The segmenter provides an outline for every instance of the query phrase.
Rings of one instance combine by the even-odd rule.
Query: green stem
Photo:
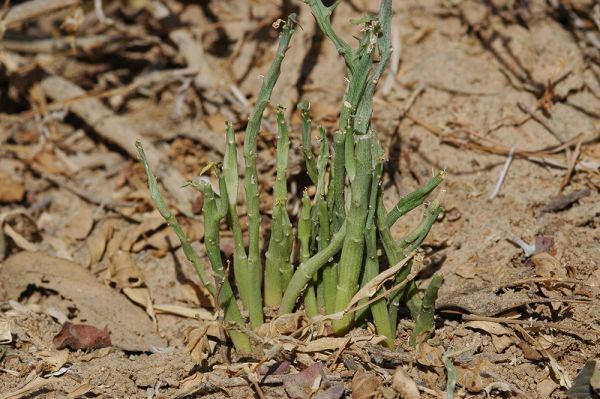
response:
[[[220,249],[220,242],[219,231],[220,221],[227,215],[228,207],[226,184],[221,172],[217,170],[221,191],[222,197],[216,199],[213,189],[210,183],[206,181],[196,183],[192,183],[192,186],[204,194],[203,211],[205,232],[204,239],[206,251],[216,279],[220,286],[218,292],[217,302],[219,306],[224,312],[224,320],[240,327],[244,326],[245,322],[242,316],[234,296],[233,291],[224,270]],[[247,352],[251,352],[251,347],[249,337],[242,332],[234,328],[227,330],[236,348]]]
[[[302,291],[306,286],[308,282],[312,280],[314,274],[337,254],[343,245],[346,234],[346,223],[344,223],[336,233],[332,237],[330,244],[325,248],[300,265],[294,274],[284,294],[278,313],[279,315],[291,313]]]
[[[439,199],[435,199],[423,213],[422,221],[413,231],[408,234],[397,243],[397,247],[402,255],[400,255],[403,260],[405,252],[406,254],[420,247],[438,216],[441,211],[441,204]],[[392,293],[389,299],[390,316],[393,322],[397,319],[397,313],[401,299],[403,298],[407,301],[407,305],[414,319],[417,317],[419,311],[417,306],[419,300],[417,295],[414,295],[417,291],[413,281],[403,288]],[[402,282],[410,272],[410,263],[409,266],[396,276],[395,284]]]
[[[135,145],[137,149],[139,157],[143,164],[147,175],[149,188],[153,202],[161,215],[166,221],[168,225],[172,227],[181,243],[185,256],[193,265],[204,287],[208,290],[211,295],[216,296],[216,288],[206,272],[203,263],[198,255],[192,247],[176,218],[170,211],[160,193],[157,180],[154,174],[150,168],[142,146],[140,142],[136,141]]]
[[[231,123],[227,123],[227,142],[224,159],[223,172],[227,190],[229,204],[228,211],[228,220],[233,234],[234,242],[233,267],[235,281],[243,304],[246,310],[250,309],[252,302],[252,288],[247,254],[244,245],[243,235],[237,211],[238,183],[239,179],[237,161],[237,149],[235,141],[235,135]]]
[[[274,201],[272,215],[272,232],[266,256],[265,273],[264,279],[265,283],[265,306],[274,307],[278,306],[281,300],[283,290],[291,278],[293,271],[290,260],[292,245],[292,228],[287,211],[287,175],[289,144],[289,135],[285,121],[282,107],[278,107],[277,116],[279,135],[277,142],[276,173],[276,182],[274,186]]]
[[[307,262],[311,256],[310,246],[311,228],[311,211],[312,205],[308,193],[304,190],[302,201],[302,207],[300,213],[298,224],[298,236],[300,248],[300,260],[301,264]],[[318,314],[318,307],[315,295],[314,282],[310,280],[304,294],[304,307],[308,316],[313,317]]]
[[[318,175],[317,165],[312,148],[312,136],[311,138],[312,131],[310,109],[310,104],[307,102],[298,103],[298,109],[301,110],[302,122],[301,129],[302,143],[301,147],[303,152],[306,165],[307,174],[308,174],[313,184],[317,185]]]
[[[326,7],[321,0],[304,0],[309,5],[317,23],[322,32],[331,40],[339,54],[343,56],[348,70],[352,71],[354,67],[354,53],[350,46],[334,32],[331,23],[331,16],[334,10],[340,2],[342,0],[337,0],[333,5]]]
[[[422,342],[430,335],[434,328],[434,319],[435,303],[439,289],[443,282],[443,277],[437,274],[432,277],[432,279],[424,294],[420,308],[420,311],[416,319],[415,326],[410,338],[409,342],[413,347],[417,345],[417,343]]]
[[[346,221],[348,225],[348,231],[342,249],[339,265],[338,285],[334,310],[338,312],[344,310],[358,289],[358,282],[361,270],[365,241],[365,226],[368,208],[369,196],[369,190],[372,172],[371,151],[371,142],[372,136],[368,135],[357,136],[355,159],[351,160],[356,163],[356,178],[351,182],[351,200],[350,209]],[[353,314],[349,314],[340,319],[333,322],[334,331],[338,334],[343,334],[347,332],[353,318]],[[347,163],[351,161],[346,159]]]
[[[260,256],[260,221],[258,176],[256,164],[257,140],[263,113],[267,106],[275,84],[280,74],[281,66],[285,53],[289,46],[296,22],[296,15],[292,13],[286,22],[281,35],[276,56],[268,71],[265,75],[255,108],[250,116],[246,130],[244,145],[244,156],[246,163],[245,187],[248,212],[248,225],[249,239],[248,262],[252,291],[250,296],[249,311],[251,326],[256,327],[262,324],[264,319],[261,291],[262,285],[262,264]]]
[[[346,217],[345,208],[345,154],[344,150],[345,146],[345,135],[339,130],[334,136],[332,171],[332,181],[329,188],[328,197],[328,206],[331,219],[331,232],[336,233],[343,223]]]
[[[364,92],[361,97],[354,119],[354,130],[362,134],[366,134],[370,126],[372,111],[372,100],[376,86],[380,79],[388,64],[392,54],[391,33],[391,17],[392,13],[391,0],[382,0],[375,33],[379,35],[377,42],[380,55],[380,59],[374,71],[373,75],[366,84]]]
[[[377,248],[377,232],[375,224],[376,214],[381,188],[381,179],[383,168],[383,151],[378,140],[373,139],[373,158],[376,164],[371,183],[368,215],[365,230],[366,254],[362,285],[365,285],[379,274],[379,259]],[[378,333],[386,337],[385,346],[392,347],[395,336],[395,330],[391,324],[385,298],[381,298],[370,305],[370,310]],[[355,317],[357,320],[361,319],[367,308],[363,311],[358,311]],[[365,303],[369,300],[364,298],[359,304]]]
[[[446,174],[444,171],[440,171],[437,175],[432,178],[427,184],[401,198],[397,203],[388,213],[386,217],[386,225],[391,228],[399,218],[403,216],[423,203],[429,195],[444,179]]]

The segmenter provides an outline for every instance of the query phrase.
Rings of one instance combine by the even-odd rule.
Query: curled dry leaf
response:
[[[88,267],[97,263],[101,260],[105,252],[108,243],[113,234],[117,220],[113,218],[104,219],[97,223],[94,229],[85,242],[85,246],[84,244],[74,257],[81,264],[86,267]]]
[[[69,348],[73,350],[86,349],[97,349],[112,346],[110,335],[107,326],[102,330],[90,325],[80,324],[73,324],[67,321],[63,326],[62,330],[54,337],[53,342],[57,349]]]
[[[199,364],[203,362],[214,353],[216,347],[216,343],[221,337],[221,332],[219,326],[214,323],[205,323],[198,327],[189,327],[184,332],[184,337],[186,345],[186,349],[190,354],[194,361]],[[212,336],[212,340],[208,338]]]
[[[111,283],[111,286],[121,289],[125,288],[138,287],[142,286],[144,283],[144,278],[141,270],[134,260],[131,254],[123,251],[118,251],[110,256],[110,266],[108,270],[108,279]]]
[[[371,372],[367,372],[361,369],[359,369],[355,374],[352,380],[352,399],[368,399],[377,397],[379,394],[379,389],[381,385],[381,379]]]
[[[425,366],[440,367],[444,367],[443,357],[444,353],[443,349],[439,346],[430,346],[427,342],[423,342],[418,346],[418,350],[416,360],[420,364]]]
[[[123,288],[123,293],[132,301],[143,307],[154,323],[156,324],[156,316],[155,311],[151,297],[149,289],[144,287],[137,288]]]
[[[300,312],[285,314],[277,317],[271,321],[260,326],[257,331],[258,335],[264,338],[268,338],[280,335],[288,335],[298,330],[307,321],[304,313]]]
[[[12,334],[11,319],[4,315],[0,314],[0,345],[8,344],[12,342],[13,338],[12,339]]]
[[[87,393],[91,391],[96,387],[95,385],[90,383],[89,380],[85,380],[85,381],[74,389],[69,392],[66,398],[69,399],[73,399],[81,397]]]
[[[38,247],[35,243],[30,242],[15,230],[8,224],[4,224],[4,232],[7,236],[11,238],[15,245],[21,249],[28,251],[38,251]]]
[[[121,248],[126,251],[130,251],[135,243],[141,237],[145,237],[150,235],[156,230],[160,227],[167,223],[165,221],[156,209],[150,213],[142,215],[142,223],[130,229],[128,234],[125,238],[122,244]]]
[[[92,208],[86,204],[80,202],[78,206],[69,215],[69,219],[64,227],[64,234],[73,240],[81,240],[87,237],[92,229],[94,222],[94,212]]]
[[[482,370],[490,368],[491,364],[488,360],[480,356],[473,363],[471,367],[456,366],[457,372],[457,384],[469,390],[470,392],[477,393],[484,391],[488,385],[492,382],[490,379],[482,377]]]
[[[297,374],[288,376],[290,377],[284,381],[284,387],[290,399],[307,399],[313,397],[315,393],[319,390],[322,381],[325,376],[322,363],[318,362],[308,367]]]
[[[56,372],[67,363],[69,355],[68,350],[61,350],[57,351],[44,351],[36,353],[35,356],[41,361],[36,367],[36,372],[43,375]]]
[[[11,176],[0,170],[0,203],[19,202],[23,199],[25,193],[25,189],[22,183],[12,178]]]
[[[535,270],[537,276],[542,277],[567,278],[567,272],[558,259],[546,252],[542,252],[534,254],[531,258],[531,261],[534,266]]]
[[[399,366],[394,373],[392,381],[392,386],[395,391],[399,394],[400,398],[405,399],[420,399],[420,394],[417,385],[415,382],[401,366]]]

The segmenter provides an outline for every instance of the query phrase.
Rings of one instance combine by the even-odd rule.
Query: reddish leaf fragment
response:
[[[554,240],[552,236],[546,235],[537,235],[535,241],[535,253],[539,253],[546,252],[554,255]]]
[[[289,373],[290,365],[289,361],[284,361],[280,362],[275,362],[271,364],[266,364],[262,365],[259,369],[259,373],[262,375],[281,375]]]
[[[69,348],[73,350],[84,349],[98,349],[112,346],[110,335],[107,326],[102,330],[90,325],[80,324],[73,324],[69,322],[65,322],[60,332],[54,337],[53,342],[57,349]]]
[[[317,362],[308,367],[299,373],[294,375],[290,375],[289,378],[284,381],[284,387],[290,399],[307,399],[313,396],[313,395],[319,388],[324,377],[323,366],[321,363]]]
[[[343,383],[332,384],[327,378],[325,373],[323,363],[317,362],[308,367],[300,373],[294,375],[290,375],[284,382],[284,387],[290,399],[338,399],[342,397],[344,393],[344,387]]]

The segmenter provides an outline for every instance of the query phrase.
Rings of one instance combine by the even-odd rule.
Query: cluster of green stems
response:
[[[374,90],[391,57],[391,0],[382,0],[379,15],[361,19],[364,34],[356,50],[338,36],[331,27],[331,15],[338,2],[328,8],[319,0],[306,0],[321,30],[330,39],[346,63],[347,85],[341,106],[339,125],[330,144],[326,130],[319,128],[319,154],[313,154],[312,137],[313,127],[308,102],[298,106],[302,116],[301,135],[307,174],[315,188],[313,197],[304,191],[295,229],[288,211],[287,169],[290,140],[283,109],[278,107],[276,113],[278,132],[276,164],[276,179],[274,183],[271,234],[266,248],[261,248],[261,233],[257,163],[257,142],[262,118],[281,70],[281,65],[297,24],[295,15],[291,15],[284,24],[275,58],[264,78],[257,102],[246,127],[243,151],[245,166],[244,184],[248,225],[248,243],[246,247],[237,207],[239,178],[234,130],[231,124],[227,125],[227,144],[223,163],[213,166],[219,189],[214,188],[209,179],[202,178],[189,184],[203,194],[204,242],[206,253],[212,267],[212,275],[205,267],[161,197],[155,175],[149,167],[141,145],[136,144],[147,173],[151,195],[159,211],[180,238],[185,254],[195,267],[202,283],[215,298],[218,306],[223,312],[228,332],[235,346],[242,351],[251,351],[250,340],[244,331],[264,324],[264,306],[278,310],[279,315],[290,313],[302,306],[309,316],[328,315],[343,312],[359,289],[374,279],[384,267],[397,265],[421,245],[441,210],[441,203],[436,199],[426,206],[421,222],[415,229],[399,240],[393,238],[390,229],[404,215],[424,203],[433,190],[443,181],[444,173],[440,172],[421,188],[401,198],[391,210],[385,210],[381,188],[384,153],[371,121]],[[407,262],[394,277],[393,286],[401,286],[378,299],[333,319],[334,333],[342,334],[371,316],[378,332],[386,337],[385,344],[391,345],[395,336],[399,307],[405,303],[416,323],[414,338],[432,328],[433,306],[442,279],[436,275],[424,293],[420,293],[413,281],[405,281],[411,273],[411,262]],[[234,237],[233,270],[235,285],[244,313],[240,307],[224,267],[219,242],[221,221],[226,221]]]

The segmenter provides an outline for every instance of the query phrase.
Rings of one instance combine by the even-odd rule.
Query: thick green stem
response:
[[[229,204],[228,211],[228,220],[233,234],[234,244],[233,265],[235,282],[238,289],[241,300],[246,310],[249,310],[253,300],[250,298],[253,294],[247,255],[244,245],[243,235],[237,211],[238,183],[239,179],[237,161],[237,149],[235,141],[235,135],[231,123],[227,123],[227,144],[224,158],[223,171]]]
[[[217,199],[210,183],[206,181],[202,181],[198,183],[192,183],[192,186],[204,194],[203,211],[205,232],[204,241],[207,254],[213,269],[214,274],[219,288],[218,293],[217,302],[219,306],[224,312],[224,320],[240,327],[244,326],[245,322],[242,316],[234,296],[233,291],[224,270],[220,249],[220,244],[219,231],[220,221],[227,215],[228,207],[226,184],[221,172],[217,170],[221,191],[221,197]],[[236,348],[248,352],[252,351],[249,338],[242,331],[234,328],[227,330]]]
[[[443,277],[437,274],[432,277],[432,279],[424,294],[420,308],[420,311],[416,319],[415,326],[410,338],[409,342],[412,346],[416,346],[418,342],[423,342],[430,334],[434,328],[434,319],[435,303],[439,289],[443,282]]]
[[[306,286],[308,282],[312,280],[314,274],[337,254],[343,245],[346,234],[346,224],[345,222],[333,236],[329,245],[321,251],[314,255],[305,262],[301,263],[291,280],[285,292],[278,312],[280,315],[289,313],[293,311],[294,306],[302,291]]]
[[[262,324],[264,319],[261,291],[262,287],[262,264],[260,256],[260,219],[259,200],[258,177],[256,164],[257,140],[263,113],[267,106],[275,84],[280,74],[281,66],[285,53],[289,46],[296,22],[296,15],[292,13],[286,22],[281,35],[276,56],[268,71],[265,75],[255,108],[250,116],[246,130],[244,145],[244,156],[246,163],[245,187],[248,212],[248,226],[249,238],[248,261],[252,291],[250,296],[249,311],[251,326],[256,327]]]
[[[345,208],[345,154],[344,150],[345,146],[345,134],[338,130],[334,135],[332,170],[332,181],[329,188],[328,197],[328,205],[331,221],[331,232],[336,233],[343,223],[346,217]]]
[[[301,130],[302,143],[301,147],[303,152],[306,165],[306,170],[313,184],[317,185],[318,175],[317,165],[312,148],[312,121],[310,113],[310,104],[307,102],[298,103],[298,109],[301,110],[302,121]]]
[[[439,199],[435,199],[428,207],[423,214],[422,220],[418,227],[408,234],[397,243],[397,247],[402,255],[401,256],[402,260],[405,254],[410,252],[420,247],[438,216],[441,211],[441,204]],[[392,293],[389,300],[390,317],[394,323],[397,318],[397,313],[400,302],[403,298],[407,301],[407,305],[414,319],[419,314],[418,306],[419,297],[416,295],[417,291],[413,281],[402,289]],[[410,272],[410,264],[408,268],[397,275],[395,284],[402,282]]]
[[[392,52],[391,37],[391,17],[392,13],[391,0],[382,0],[380,7],[380,12],[378,18],[378,26],[375,27],[378,37],[377,42],[380,55],[380,59],[374,71],[372,76],[367,83],[364,92],[361,96],[354,119],[354,130],[362,134],[366,134],[370,126],[372,111],[372,101],[375,89],[390,60]],[[371,46],[371,43],[366,44]]]
[[[331,23],[331,15],[341,0],[337,0],[333,5],[326,7],[321,0],[304,0],[309,5],[317,23],[322,32],[331,40],[339,54],[343,56],[348,70],[352,71],[354,67],[354,53],[351,47],[334,32]]]
[[[274,186],[274,201],[272,215],[272,232],[266,256],[265,273],[264,279],[265,283],[264,293],[266,306],[275,307],[279,305],[283,291],[289,282],[293,273],[293,269],[290,261],[292,245],[292,228],[287,209],[287,175],[289,144],[289,138],[288,129],[284,117],[283,108],[279,107],[277,111],[277,118],[279,133],[277,144],[276,171],[276,182]]]
[[[307,262],[311,256],[310,246],[311,228],[311,211],[312,205],[308,193],[304,190],[302,201],[302,206],[299,218],[298,227],[298,236],[300,248],[300,260],[301,264]],[[311,317],[318,315],[318,307],[315,294],[314,283],[311,279],[304,293],[304,306],[306,313]]]
[[[403,216],[423,203],[429,195],[444,179],[446,174],[443,170],[438,173],[427,184],[401,198],[397,203],[388,213],[386,217],[386,224],[390,229],[399,218]]]
[[[365,230],[366,254],[362,282],[361,286],[365,285],[379,274],[379,258],[377,247],[376,212],[380,195],[381,185],[381,179],[383,168],[383,151],[379,142],[374,137],[373,142],[373,158],[376,164],[371,183],[369,206]],[[385,298],[381,298],[370,305],[370,310],[378,333],[387,337],[384,345],[392,347],[395,336],[395,328],[392,328]],[[364,315],[363,311],[358,311],[355,317],[358,321]],[[364,298],[359,304],[365,303],[369,300]]]
[[[369,196],[369,190],[372,172],[371,142],[372,136],[368,135],[363,135],[356,138],[356,148],[355,159],[351,161],[356,163],[356,173],[355,178],[351,183],[351,200],[350,209],[346,220],[348,231],[343,246],[339,263],[338,284],[335,305],[335,312],[343,311],[357,291],[362,262],[365,243],[365,226],[368,208]],[[334,331],[338,334],[346,333],[354,316],[350,314],[333,322]],[[346,159],[347,163],[351,160]]]

